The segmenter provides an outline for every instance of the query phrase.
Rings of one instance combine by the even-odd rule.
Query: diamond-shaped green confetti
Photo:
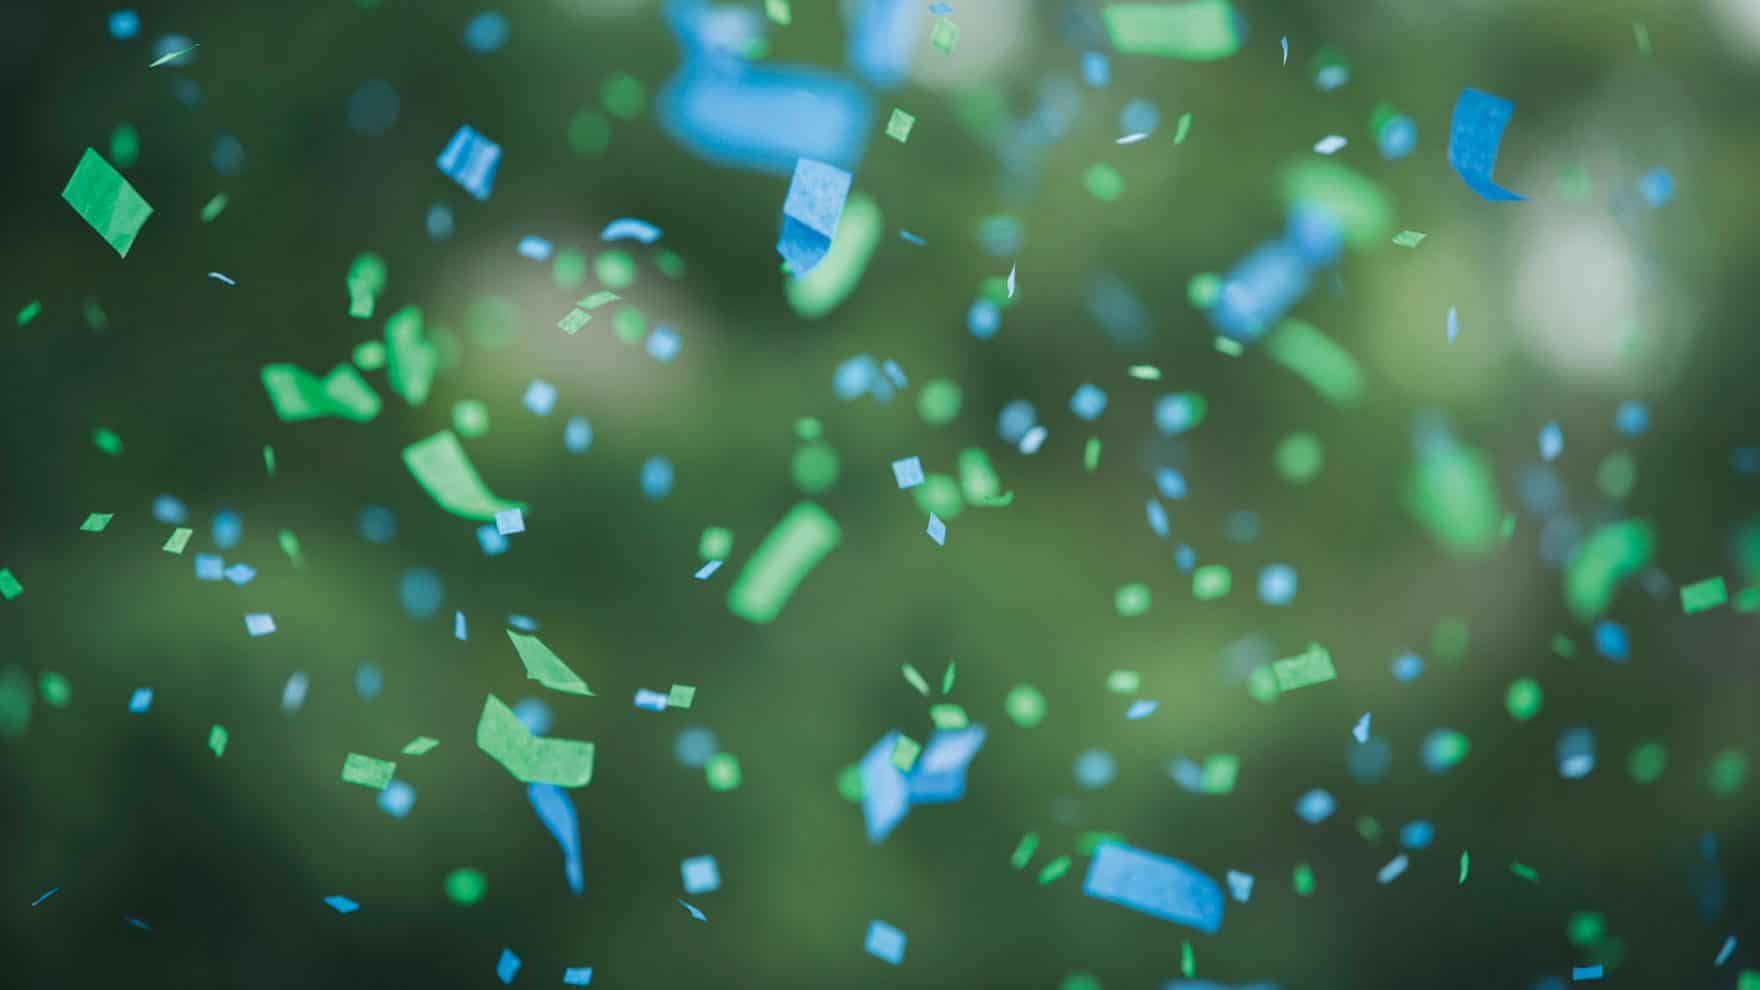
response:
[[[845,767],[839,772],[836,783],[840,797],[849,802],[854,803],[860,802],[864,795],[864,786],[859,765],[852,764]]]
[[[121,256],[125,257],[142,227],[153,212],[153,208],[112,165],[88,146],[62,192],[62,198]]]
[[[1713,577],[1680,588],[1680,598],[1685,614],[1696,614],[1724,604],[1727,600],[1727,592],[1724,579],[1720,577]]]
[[[1372,844],[1378,841],[1382,834],[1382,827],[1376,819],[1367,815],[1359,816],[1356,825],[1360,836],[1368,843]]]
[[[902,772],[909,772],[914,765],[923,747],[909,736],[901,734],[896,741],[890,757],[891,763]]]
[[[39,300],[32,300],[20,309],[16,317],[16,327],[23,327],[29,324],[41,311],[42,305]]]
[[[217,758],[222,757],[229,741],[229,732],[223,725],[214,724],[209,731],[208,746]]]
[[[402,748],[401,753],[405,755],[423,755],[440,745],[440,740],[423,735],[414,738]]]
[[[1410,248],[1416,248],[1428,235],[1418,231],[1408,229],[1398,232],[1393,238],[1393,243],[1399,246]]]
[[[341,779],[345,782],[356,784],[379,790],[385,789],[391,782],[396,766],[394,762],[386,761],[355,753],[349,753],[345,758],[345,762],[341,772]]]
[[[1641,784],[1650,784],[1657,780],[1666,769],[1668,758],[1666,747],[1659,742],[1650,741],[1641,743],[1634,747],[1628,758],[1628,770],[1634,780]]]
[[[1231,572],[1225,565],[1208,565],[1195,570],[1193,577],[1193,591],[1196,598],[1201,601],[1217,599],[1227,595],[1231,587]]]
[[[446,895],[454,904],[465,905],[474,904],[485,895],[488,884],[485,875],[475,868],[463,867],[451,871],[444,880],[443,884]]]
[[[193,529],[180,527],[175,529],[162,547],[162,551],[176,554],[182,554],[193,534]]]
[[[1045,717],[1047,706],[1044,696],[1032,685],[1022,683],[1011,688],[1004,700],[1005,713],[1020,727],[1029,729],[1038,725]]]
[[[1312,895],[1316,887],[1316,880],[1312,868],[1305,862],[1297,863],[1292,872],[1292,885],[1296,893],[1300,896],[1306,897]]]
[[[575,308],[558,322],[558,328],[571,335],[575,334],[591,320],[591,314],[579,308]]]
[[[93,442],[103,453],[116,458],[123,453],[123,442],[117,434],[108,429],[100,427],[93,430]]]
[[[930,716],[936,727],[942,730],[956,730],[966,728],[969,724],[969,719],[962,706],[950,703],[931,705]]]
[[[718,753],[711,757],[705,764],[706,779],[711,790],[721,792],[734,790],[739,786],[741,779],[741,772],[737,757],[729,753]]]
[[[913,115],[899,108],[893,108],[885,130],[886,136],[900,143],[907,142],[916,119]]]
[[[939,18],[932,29],[930,39],[933,46],[942,53],[951,55],[956,47],[960,32],[958,25],[948,18]]]
[[[1048,885],[1067,873],[1071,865],[1071,857],[1067,855],[1062,855],[1048,863],[1040,872],[1038,879],[1039,885]]]
[[[101,513],[90,513],[80,527],[81,532],[103,532],[113,518],[113,514]]]
[[[222,213],[228,204],[228,196],[224,193],[218,193],[209,200],[203,207],[200,213],[200,219],[203,224],[210,223]]]
[[[765,8],[766,16],[773,22],[781,26],[788,26],[791,22],[792,18],[789,0],[765,0]]]
[[[9,568],[0,568],[0,598],[9,601],[22,594],[23,588],[21,584]]]
[[[1224,753],[1211,755],[1206,759],[1202,768],[1200,787],[1203,793],[1211,795],[1225,795],[1233,792],[1238,774],[1239,761],[1237,755]]]
[[[1512,718],[1524,723],[1536,716],[1542,707],[1543,693],[1537,681],[1527,676],[1513,681],[1507,690],[1505,701],[1507,711]]]
[[[670,688],[666,704],[670,708],[689,709],[693,704],[696,687],[682,684],[673,684]]]
[[[71,684],[65,676],[57,672],[45,671],[39,677],[39,690],[45,702],[54,708],[64,708],[71,702],[73,691]]]

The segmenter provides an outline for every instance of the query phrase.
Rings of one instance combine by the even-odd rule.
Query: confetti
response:
[[[1087,896],[1121,905],[1149,915],[1211,933],[1219,930],[1223,915],[1223,898],[1221,890],[1211,878],[1184,863],[1120,844],[1106,844],[1096,850],[1084,882],[1084,892]]]
[[[126,257],[141,229],[154,211],[125,178],[93,149],[87,147],[62,192],[62,198],[122,257]]]
[[[580,787],[590,783],[593,769],[594,746],[591,742],[536,737],[525,727],[508,707],[492,695],[486,698],[476,732],[477,746],[517,779],[527,783],[548,783],[563,787]]]
[[[1504,130],[1514,111],[1514,103],[1489,93],[1465,87],[1461,93],[1453,109],[1448,150],[1449,163],[1470,189],[1484,199],[1492,201],[1520,201],[1526,198],[1495,184],[1492,175]]]
[[[1239,18],[1228,0],[1187,0],[1181,3],[1161,4],[1143,3],[1106,5],[1101,11],[1102,20],[1115,49],[1124,54],[1142,54],[1189,60],[1213,60],[1231,56],[1240,49]]]
[[[828,254],[851,184],[851,173],[832,165],[803,158],[796,165],[783,208],[783,223],[776,249],[796,277],[810,273]]]
[[[736,615],[753,623],[766,624],[775,619],[803,580],[840,542],[841,531],[837,523],[819,505],[804,501],[792,508],[761,542],[732,585],[728,594],[728,608]]]
[[[489,491],[453,431],[443,430],[425,439],[410,445],[403,450],[403,460],[409,471],[440,507],[455,515],[477,521],[490,521],[501,510],[525,508],[524,504],[500,499]]]

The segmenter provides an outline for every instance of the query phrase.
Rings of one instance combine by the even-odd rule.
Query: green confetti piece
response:
[[[594,271],[598,280],[613,290],[625,289],[634,283],[637,277],[636,262],[622,249],[610,249],[599,254],[594,261]]]
[[[1512,512],[1506,512],[1500,525],[1499,540],[1506,543],[1513,537],[1517,526],[1517,516]]]
[[[821,494],[834,486],[840,473],[840,460],[834,447],[824,441],[814,441],[797,449],[791,460],[791,472],[794,482],[805,494],[814,495]]]
[[[1032,684],[1016,684],[1006,695],[1004,701],[1004,709],[1009,718],[1018,726],[1024,729],[1034,728],[1042,722],[1047,710],[1047,703],[1043,696]]]
[[[199,44],[194,44],[187,48],[162,55],[148,66],[149,69],[158,67],[177,60],[199,48]]]
[[[633,345],[643,339],[647,331],[647,322],[642,311],[634,306],[621,308],[613,317],[613,334],[620,342]]]
[[[528,783],[548,783],[563,787],[579,787],[590,783],[593,768],[594,746],[592,742],[533,736],[506,705],[492,694],[487,696],[476,732],[477,746],[519,780]]]
[[[862,779],[860,765],[852,764],[843,768],[839,773],[836,783],[839,794],[845,801],[852,803],[858,803],[863,799],[865,789]]]
[[[1233,56],[1241,47],[1240,26],[1244,24],[1227,0],[1191,0],[1175,4],[1109,4],[1101,10],[1101,17],[1114,48],[1122,54],[1139,54],[1186,60],[1207,61]]]
[[[597,157],[607,151],[612,135],[612,125],[609,117],[595,109],[584,109],[571,118],[566,130],[566,144],[579,157]]]
[[[924,383],[918,394],[917,405],[918,413],[925,423],[935,426],[945,425],[957,417],[962,404],[963,396],[960,387],[950,379],[938,378]]]
[[[1274,703],[1280,694],[1276,677],[1271,665],[1267,664],[1255,668],[1249,675],[1247,685],[1249,696],[1263,704]]]
[[[1748,766],[1747,756],[1739,749],[1733,748],[1721,751],[1714,755],[1708,769],[1707,782],[1709,788],[1715,795],[1728,796],[1736,793],[1743,787]]]
[[[140,146],[138,133],[131,125],[125,122],[117,125],[111,132],[109,147],[110,158],[120,170],[133,167],[138,161]]]
[[[942,703],[931,706],[929,713],[932,721],[937,729],[947,731],[963,729],[969,725],[969,718],[962,706],[950,703]]]
[[[792,20],[792,15],[789,0],[764,0],[765,11],[767,18],[780,26],[789,26]]]
[[[876,201],[865,193],[857,192],[849,197],[840,216],[827,255],[806,276],[787,277],[784,284],[784,293],[792,309],[804,319],[818,319],[828,314],[849,297],[859,285],[878,247],[884,232],[884,220]]]
[[[910,772],[922,750],[922,746],[909,736],[900,734],[896,741],[890,756],[890,762],[899,770],[906,773]]]
[[[932,46],[945,55],[952,55],[958,43],[960,30],[957,24],[948,18],[942,17],[937,20],[931,31],[930,39]]]
[[[1512,861],[1509,868],[1512,874],[1531,883],[1539,884],[1540,880],[1540,874],[1531,867],[1518,861]]]
[[[641,81],[626,73],[618,72],[607,78],[600,86],[599,95],[601,105],[614,117],[624,120],[634,120],[642,115],[646,107],[646,97],[645,88]]]
[[[1614,451],[1606,456],[1598,465],[1596,476],[1598,487],[1604,495],[1613,500],[1624,500],[1634,490],[1637,478],[1637,466],[1633,455],[1627,451]]]
[[[418,307],[406,306],[388,319],[385,329],[385,338],[388,360],[388,382],[392,390],[414,407],[425,403],[440,362],[438,350],[425,334],[422,313]]]
[[[1193,594],[1200,601],[1215,600],[1226,596],[1231,588],[1231,572],[1225,565],[1206,565],[1196,569],[1193,574]]]
[[[1127,375],[1133,379],[1149,381],[1159,381],[1162,376],[1160,369],[1151,365],[1132,365],[1127,368]]]
[[[578,333],[591,319],[591,314],[581,309],[576,308],[559,320],[557,325],[559,329],[571,335]]]
[[[687,269],[683,258],[669,249],[661,248],[656,251],[653,257],[654,264],[661,273],[669,278],[676,279],[681,278]]]
[[[352,752],[347,754],[341,772],[341,781],[378,790],[384,790],[391,783],[396,767],[394,762],[376,759],[368,756]]]
[[[1218,352],[1231,357],[1238,357],[1245,353],[1245,349],[1239,342],[1227,337],[1217,336],[1212,341],[1213,348]]]
[[[690,710],[694,702],[694,697],[697,690],[695,686],[680,684],[671,684],[667,699],[667,707]]]
[[[1315,435],[1305,432],[1297,432],[1283,436],[1274,451],[1274,465],[1280,478],[1289,484],[1305,484],[1318,476],[1324,465],[1324,452],[1320,440]]]
[[[443,880],[443,888],[448,899],[454,903],[463,906],[475,904],[486,894],[488,883],[485,875],[475,868],[463,867],[451,871]]]
[[[1738,978],[1737,990],[1760,990],[1760,971],[1744,970],[1739,973]]]
[[[986,453],[981,448],[971,447],[961,452],[957,461],[963,495],[966,502],[983,507],[1003,505],[1012,500],[1012,492],[1005,496],[1001,494],[1001,483]]]
[[[362,370],[371,371],[378,370],[384,367],[387,359],[386,351],[382,341],[374,340],[367,340],[356,345],[351,354],[351,359],[356,366]]]
[[[502,499],[492,494],[483,482],[455,434],[448,429],[405,447],[402,456],[407,469],[441,508],[452,514],[479,522],[492,520],[497,512],[526,507],[524,503]]]
[[[1089,437],[1085,443],[1083,456],[1084,470],[1089,473],[1095,472],[1099,464],[1101,451],[1101,439],[1097,437]]]
[[[1023,869],[1030,861],[1039,844],[1039,838],[1036,832],[1027,832],[1022,836],[1010,858],[1011,866],[1017,870]]]
[[[1067,873],[1072,863],[1071,857],[1067,855],[1061,855],[1045,865],[1041,870],[1038,877],[1038,883],[1042,886],[1046,886],[1055,881]]]
[[[727,558],[733,547],[734,536],[731,530],[723,527],[713,526],[704,528],[699,541],[699,555],[706,560],[723,560]]]
[[[1640,784],[1650,784],[1659,779],[1666,769],[1668,760],[1667,748],[1660,742],[1648,741],[1639,744],[1633,748],[1628,758],[1628,770],[1633,779]]]
[[[467,399],[455,402],[452,408],[452,420],[454,431],[460,436],[466,438],[477,438],[486,434],[490,423],[487,407],[481,400]]]
[[[42,310],[42,303],[38,300],[32,300],[19,310],[15,320],[16,326],[21,328],[29,324]]]
[[[1208,795],[1220,796],[1230,794],[1234,790],[1238,775],[1239,762],[1237,755],[1224,753],[1208,755],[1203,765],[1199,785],[1202,792]]]
[[[96,332],[100,332],[107,328],[108,324],[107,316],[99,303],[93,299],[86,299],[82,305],[82,315],[89,328]]]
[[[709,788],[714,791],[723,792],[737,789],[741,781],[741,770],[737,759],[733,754],[719,753],[712,756],[705,764],[705,774]]]
[[[109,456],[118,457],[122,455],[124,448],[123,442],[117,434],[108,429],[100,427],[93,430],[93,442],[99,450]]]
[[[1279,692],[1286,692],[1336,679],[1336,671],[1328,651],[1318,643],[1312,643],[1304,653],[1275,661],[1272,666]]]
[[[793,425],[794,435],[802,441],[810,441],[818,439],[823,435],[823,424],[816,417],[798,417]]]
[[[1316,879],[1312,868],[1306,862],[1298,862],[1292,870],[1292,887],[1299,896],[1306,897],[1310,896],[1314,893],[1316,886]]]
[[[22,736],[28,728],[35,697],[28,674],[19,666],[9,666],[0,672],[0,738],[16,739]]]
[[[1724,604],[1727,600],[1727,592],[1723,577],[1712,577],[1681,587],[1679,593],[1683,610],[1686,615],[1697,614]]]
[[[941,693],[945,695],[950,693],[954,685],[956,676],[956,662],[950,661],[944,671],[941,687]]]
[[[276,457],[272,445],[264,445],[262,451],[266,474],[271,477],[274,476],[276,468]]]
[[[1392,239],[1393,243],[1399,246],[1409,248],[1416,248],[1428,235],[1418,231],[1407,229],[1399,232]]]
[[[1752,613],[1760,610],[1760,586],[1746,587],[1738,592],[1734,599],[1734,607],[1736,611],[1743,613]]]
[[[1177,121],[1174,142],[1177,145],[1182,144],[1188,135],[1192,119],[1192,112],[1183,112]]]
[[[1106,680],[1106,689],[1111,692],[1122,694],[1134,694],[1140,689],[1140,672],[1132,670],[1115,670],[1108,674]]]
[[[1491,461],[1484,453],[1450,443],[1441,443],[1421,450],[1405,478],[1401,499],[1407,510],[1445,550],[1464,555],[1482,554],[1494,549],[1503,511]]]
[[[79,528],[84,532],[103,532],[107,527],[113,518],[115,514],[101,513],[90,513]]]
[[[292,530],[282,529],[277,534],[278,544],[296,570],[304,567],[303,553],[297,536]]]
[[[793,507],[761,542],[729,589],[727,601],[731,613],[753,623],[766,624],[774,620],[803,580],[840,543],[841,531],[835,520],[815,503],[803,502]]]
[[[1464,885],[1469,873],[1470,863],[1469,851],[1463,850],[1460,856],[1459,863],[1459,874],[1457,885]]]
[[[957,483],[947,474],[926,474],[923,484],[912,489],[913,500],[923,514],[933,513],[944,520],[956,519],[963,511],[964,506]]]
[[[205,203],[200,212],[200,219],[203,224],[210,223],[224,211],[230,201],[225,193],[217,193]]]
[[[1303,380],[1324,399],[1335,406],[1346,407],[1354,406],[1361,400],[1364,389],[1364,377],[1360,367],[1352,356],[1313,325],[1298,319],[1282,320],[1263,343],[1267,356]]]
[[[1206,310],[1210,308],[1220,296],[1222,282],[1220,276],[1210,271],[1192,276],[1187,285],[1187,300],[1195,309]]]
[[[1383,833],[1382,827],[1376,819],[1366,814],[1358,818],[1356,825],[1358,833],[1366,843],[1373,844],[1377,842]]]
[[[885,130],[886,136],[902,144],[907,142],[916,119],[914,115],[895,107],[891,112]]]
[[[553,281],[560,288],[572,288],[584,280],[586,276],[587,264],[585,254],[573,248],[563,248],[557,252],[552,268]]]
[[[1106,163],[1096,163],[1089,166],[1084,174],[1084,185],[1091,196],[1104,203],[1115,202],[1123,193],[1123,179],[1115,168]]]
[[[1618,583],[1626,577],[1641,571],[1649,562],[1654,552],[1654,530],[1648,521],[1633,519],[1601,526],[1584,542],[1566,565],[1563,578],[1566,602],[1575,619],[1588,621],[1604,613],[1610,604]]]
[[[1526,722],[1538,715],[1542,706],[1543,694],[1540,686],[1534,678],[1523,677],[1512,682],[1506,692],[1505,705],[1510,716],[1518,722]]]
[[[1567,660],[1574,659],[1576,655],[1576,644],[1568,637],[1562,634],[1555,634],[1551,641],[1551,650],[1559,657]]]
[[[585,682],[536,636],[524,634],[508,629],[507,634],[522,662],[528,677],[553,690],[580,696],[595,696]]]
[[[404,755],[419,756],[428,753],[441,744],[440,740],[422,735],[417,735],[399,751]]]
[[[50,671],[40,673],[38,687],[45,703],[55,708],[65,708],[71,703],[73,691],[70,681],[62,674]]]
[[[153,209],[123,176],[93,149],[87,147],[62,193],[62,197],[122,258],[126,256]]]
[[[23,586],[9,568],[0,568],[0,599],[10,601],[20,596],[23,591]]]
[[[182,554],[187,546],[193,534],[193,528],[175,528],[162,547],[162,551],[174,554]]]
[[[1652,52],[1650,35],[1647,27],[1643,21],[1633,21],[1633,27],[1634,37],[1637,50],[1640,55],[1646,57],[1650,56]]]
[[[215,724],[211,726],[208,738],[208,747],[214,754],[216,758],[222,758],[230,737],[228,731],[223,725]]]
[[[902,665],[902,672],[905,679],[912,687],[925,697],[929,696],[931,692],[930,686],[924,677],[913,665],[907,663]]]
[[[350,363],[340,363],[321,380],[293,364],[268,364],[260,372],[261,381],[278,418],[285,423],[330,416],[361,422],[371,421],[383,408],[379,397]]]
[[[1195,960],[1193,951],[1190,941],[1182,942],[1180,970],[1182,975],[1187,979],[1192,979],[1195,975]]]
[[[1120,617],[1133,618],[1145,614],[1150,607],[1151,601],[1150,589],[1145,582],[1131,582],[1120,587],[1115,593],[1115,610]]]
[[[1566,919],[1566,935],[1571,944],[1579,948],[1589,948],[1600,942],[1606,934],[1606,920],[1600,913],[1591,911],[1576,911]]]

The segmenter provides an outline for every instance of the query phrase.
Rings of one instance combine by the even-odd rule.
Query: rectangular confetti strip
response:
[[[126,257],[142,227],[153,212],[153,208],[116,169],[94,150],[87,147],[62,192],[62,198],[122,257]]]
[[[1336,679],[1336,671],[1328,651],[1318,644],[1311,644],[1308,650],[1296,656],[1278,660],[1273,663],[1273,672],[1280,692],[1286,692]]]

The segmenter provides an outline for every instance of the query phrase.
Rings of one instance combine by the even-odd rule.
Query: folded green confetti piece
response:
[[[537,637],[508,629],[507,633],[524,665],[528,677],[554,690],[582,696],[594,696],[586,683]]]
[[[126,257],[144,223],[153,214],[153,208],[113,166],[88,146],[62,192],[62,197],[121,257]]]
[[[595,744],[587,741],[534,737],[508,707],[493,695],[488,695],[476,730],[476,741],[479,748],[509,771],[515,778],[527,783],[548,783],[563,787],[581,787],[591,782]]]
[[[477,521],[492,521],[497,512],[526,507],[524,503],[501,499],[489,491],[452,430],[443,430],[405,448],[402,456],[408,470],[441,508],[457,516]]]

